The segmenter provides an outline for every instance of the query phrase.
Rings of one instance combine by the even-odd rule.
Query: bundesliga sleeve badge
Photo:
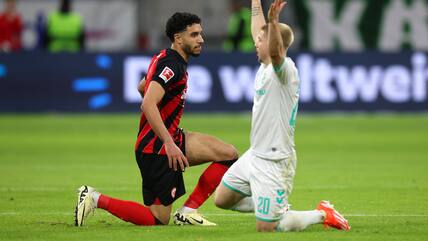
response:
[[[160,75],[158,76],[165,81],[166,84],[175,74],[169,67],[165,67],[162,71]]]

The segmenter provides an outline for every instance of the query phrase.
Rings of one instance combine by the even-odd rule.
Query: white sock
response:
[[[289,210],[284,214],[277,227],[277,230],[280,231],[286,232],[287,231],[300,231],[305,229],[310,225],[315,224],[322,223],[324,219],[324,214],[323,212],[319,210],[307,211],[295,211]]]
[[[198,209],[191,208],[186,206],[184,206],[179,210],[184,213],[189,213],[194,212]]]
[[[251,197],[245,197],[233,206],[230,210],[241,212],[254,212],[254,204]]]
[[[97,207],[97,205],[99,198],[101,194],[99,192],[95,191],[91,193],[91,197],[95,204],[95,207]]]

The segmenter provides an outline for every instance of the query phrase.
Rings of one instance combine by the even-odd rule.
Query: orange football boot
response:
[[[341,230],[349,231],[350,227],[349,223],[339,212],[335,210],[333,205],[328,201],[323,200],[318,204],[317,209],[325,212],[325,216],[324,223],[325,227],[332,227]]]

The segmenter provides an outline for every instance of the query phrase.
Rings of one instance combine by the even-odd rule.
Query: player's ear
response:
[[[182,42],[182,37],[181,33],[177,33],[175,34],[174,35],[174,42],[178,43],[179,44],[183,43]]]

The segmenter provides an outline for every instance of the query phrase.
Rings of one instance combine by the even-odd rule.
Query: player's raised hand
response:
[[[268,22],[278,22],[279,20],[279,14],[282,10],[286,4],[286,3],[288,3],[283,0],[274,0],[274,1],[271,5],[268,14]]]
[[[178,171],[178,165],[182,171],[184,171],[186,167],[190,167],[187,159],[177,145],[173,142],[166,142],[165,145],[165,150],[168,157],[169,165],[170,168],[173,168],[174,171]]]

